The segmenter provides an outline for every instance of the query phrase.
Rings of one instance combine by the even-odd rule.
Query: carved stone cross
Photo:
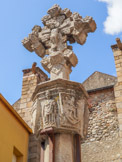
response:
[[[57,6],[57,4],[48,10],[48,15],[44,16],[42,19],[44,26],[43,28],[37,25],[33,27],[32,32],[29,36],[25,38],[22,42],[25,48],[29,50],[31,52],[35,51],[35,52],[38,56],[42,57],[41,63],[44,69],[50,73],[51,75],[51,80],[59,78],[65,79],[69,79],[69,75],[71,72],[71,66],[75,67],[78,62],[78,60],[72,49],[72,46],[67,45],[67,40],[71,44],[76,42],[82,45],[86,42],[87,33],[96,31],[96,24],[92,17],[86,16],[88,17],[83,18],[76,12],[72,13],[67,7],[63,11],[58,4]]]

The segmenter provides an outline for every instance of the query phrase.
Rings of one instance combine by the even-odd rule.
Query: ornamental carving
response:
[[[37,92],[39,93],[36,94],[39,94],[37,98],[34,102],[33,107],[32,118],[33,116],[34,121],[33,121],[35,129],[37,132],[41,130],[44,130],[50,128],[54,128],[54,129],[57,133],[62,131],[69,132],[69,131],[80,134],[83,138],[85,134],[86,136],[88,124],[88,109],[86,100],[83,94],[78,90],[79,91],[74,91],[74,88],[72,89],[69,88],[67,89],[63,87],[62,88],[57,87],[57,88],[52,87],[45,91],[44,89]]]
[[[83,45],[86,41],[87,36],[89,32],[94,32],[96,29],[96,24],[92,17],[88,16],[84,18],[81,16],[76,12],[72,13],[68,8],[66,8],[62,10],[59,5],[56,4],[51,8],[47,11],[48,15],[47,15],[42,18],[42,22],[45,26],[41,28],[40,26],[36,25],[35,25],[32,30],[32,34],[31,32],[28,37],[24,38],[22,42],[25,48],[31,52],[35,51],[35,52],[38,56],[42,58],[41,63],[44,69],[50,73],[51,75],[51,79],[61,78],[68,79],[69,79],[69,75],[71,72],[71,66],[75,67],[78,62],[77,56],[73,53],[72,46],[70,46],[66,43],[68,42],[71,44],[76,42],[81,45]]]
[[[50,93],[48,90],[45,95],[46,95],[46,99],[45,100],[42,104],[42,110],[43,122],[43,126],[44,128],[52,126],[52,127],[55,126],[56,126],[56,122],[57,112],[57,103],[55,99],[51,99]]]
[[[62,95],[62,106],[61,104],[62,109],[60,117],[61,122],[61,126],[74,126],[80,122],[81,120],[78,116],[78,109],[75,98],[74,96],[66,95]]]

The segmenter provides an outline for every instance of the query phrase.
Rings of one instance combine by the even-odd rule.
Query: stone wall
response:
[[[115,63],[117,75],[117,84],[116,84],[114,89],[115,93],[115,98],[117,110],[119,125],[119,134],[120,138],[121,156],[122,156],[122,44],[118,38],[116,39],[117,41],[117,45],[113,45],[112,48],[114,56]],[[122,161],[122,157],[121,158]]]
[[[40,160],[40,153],[41,143],[38,137],[36,136],[38,135],[33,134],[29,136],[29,143],[28,156],[29,154],[28,158],[28,162],[39,162]]]
[[[32,103],[33,103],[31,99],[31,98],[36,87],[39,82],[42,82],[48,80],[48,77],[47,76],[40,68],[36,67],[35,69],[35,73],[33,73],[32,69],[29,69],[23,70],[23,78],[22,89],[22,93],[21,97],[18,101],[13,104],[13,106],[15,109],[28,125],[31,127],[31,115]]]
[[[12,105],[13,107],[16,111],[20,109],[20,106],[21,98],[19,99]]]
[[[90,104],[93,106],[96,106],[100,103],[108,102],[110,100],[114,100],[115,99],[114,92],[114,87],[113,86],[111,87],[106,87],[102,89],[98,89],[97,91],[97,89],[93,91],[88,91],[89,96],[90,100]]]
[[[86,138],[82,142],[82,146],[81,144],[82,150],[82,162],[91,162],[89,161],[95,162],[99,162],[114,161],[119,159],[120,158],[119,140],[118,136],[119,128],[117,114],[116,107],[114,99],[114,89],[112,88],[107,88],[106,86],[106,89],[100,90],[93,92],[89,92],[91,106],[89,110],[90,110],[89,125],[88,130],[88,134]]]
[[[88,130],[88,134],[85,142],[99,141],[102,140],[111,140],[117,136],[118,136],[118,124],[117,115],[116,111],[115,102],[111,100],[110,100],[107,102],[100,103],[96,106],[91,108],[92,109],[90,113],[89,124]]]
[[[112,140],[101,141],[97,141],[85,143],[81,145],[82,149],[81,153],[82,161],[83,162],[121,162],[120,157],[121,159],[120,151],[119,138],[116,138]]]

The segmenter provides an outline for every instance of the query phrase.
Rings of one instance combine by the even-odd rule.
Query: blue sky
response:
[[[0,87],[0,91],[7,100],[12,104],[21,97],[22,79],[23,74],[22,70],[27,68],[31,68],[33,62],[37,62],[37,65],[42,68],[40,63],[41,59],[35,53],[31,53],[25,49],[22,45],[21,40],[29,34],[34,25],[41,25],[42,27],[41,18],[46,14],[47,10],[55,4],[59,4],[63,8],[69,8],[73,12],[79,12],[82,17],[88,16],[92,16],[96,22],[97,26],[97,30],[93,33],[90,33],[87,38],[87,42],[82,46],[78,44],[74,44],[73,47],[74,52],[77,56],[79,61],[78,65],[72,69],[73,71],[70,77],[71,80],[79,82],[83,82],[90,75],[95,71],[98,71],[112,75],[116,75],[114,60],[112,51],[110,47],[113,44],[115,44],[115,37],[121,37],[122,27],[122,21],[120,21],[121,11],[119,6],[122,6],[122,0],[116,0],[117,3],[113,0],[64,0],[16,0],[5,0],[1,2],[0,9],[0,23],[1,21],[0,30]],[[118,13],[115,16],[115,11]],[[116,17],[118,18],[116,21]]]

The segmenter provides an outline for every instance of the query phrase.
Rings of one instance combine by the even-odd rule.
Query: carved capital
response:
[[[34,119],[33,122],[37,124],[33,124],[33,127],[38,127],[36,126],[40,125],[40,129],[39,127],[33,130],[39,131],[37,130],[43,130],[51,128],[54,128],[55,132],[68,132],[77,133],[81,135],[83,138],[86,134],[88,125],[88,114],[87,97],[84,92],[85,92],[78,84],[70,85],[70,82],[58,80],[56,81],[49,81],[48,83],[42,84],[40,86],[37,93],[35,90],[35,93],[36,97],[32,96],[34,97],[34,101],[32,115]]]

